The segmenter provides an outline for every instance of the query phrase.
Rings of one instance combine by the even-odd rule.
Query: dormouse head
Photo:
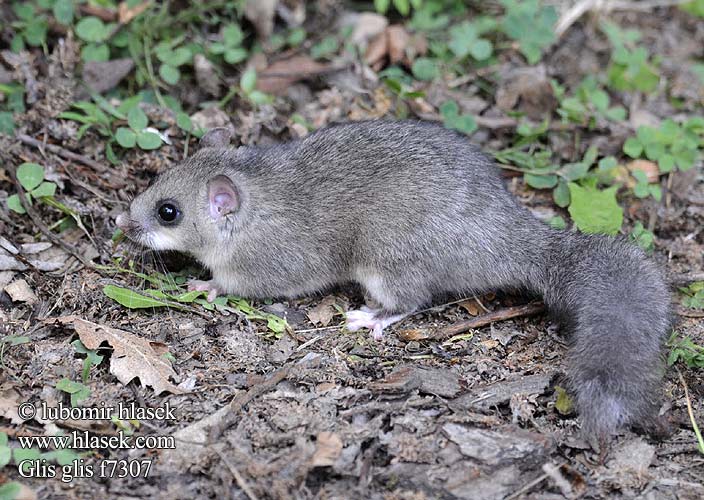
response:
[[[131,240],[155,250],[175,250],[191,253],[197,257],[204,252],[217,251],[217,246],[227,239],[227,235],[242,208],[243,197],[232,166],[236,160],[235,148],[228,148],[231,136],[227,129],[217,128],[206,133],[201,140],[199,150],[187,160],[159,174],[148,188],[134,199],[128,211],[117,216],[116,224]]]

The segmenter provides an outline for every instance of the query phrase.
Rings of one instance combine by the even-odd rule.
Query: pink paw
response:
[[[398,315],[382,318],[378,318],[379,311],[372,310],[364,305],[360,310],[351,310],[346,313],[346,320],[347,318],[346,328],[350,331],[354,332],[362,328],[368,328],[372,333],[373,339],[380,340],[383,336],[383,330],[388,326],[398,321],[407,315]]]
[[[215,285],[213,280],[206,281],[198,280],[190,280],[188,284],[188,291],[204,291],[208,292],[206,300],[209,302],[213,302],[222,291]]]

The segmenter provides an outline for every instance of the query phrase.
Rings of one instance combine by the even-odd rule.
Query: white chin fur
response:
[[[161,233],[150,233],[146,238],[145,244],[151,248],[155,250],[177,250],[177,245],[176,240],[169,235]]]

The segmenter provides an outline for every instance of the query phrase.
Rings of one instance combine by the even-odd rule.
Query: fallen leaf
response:
[[[118,11],[118,19],[121,24],[127,24],[134,18],[146,10],[150,4],[152,0],[147,0],[130,8],[127,2],[124,1],[119,4]]]
[[[244,10],[244,15],[255,27],[259,38],[263,40],[269,37],[273,30],[275,13],[278,0],[247,0]]]
[[[627,169],[632,173],[636,170],[640,170],[646,174],[649,183],[653,183],[658,182],[660,173],[658,165],[654,162],[644,159],[637,159],[630,162],[626,165]]]
[[[327,296],[314,308],[307,312],[307,315],[310,321],[315,325],[328,326],[337,311],[334,307],[337,299],[333,296]]]
[[[386,33],[388,41],[388,46],[389,60],[390,64],[395,64],[404,60],[406,53],[406,48],[410,41],[410,36],[402,25],[390,25],[386,30]]]
[[[333,466],[341,454],[343,446],[342,441],[338,435],[334,433],[325,431],[317,434],[316,449],[311,461],[311,465],[315,467]]]
[[[5,292],[9,295],[13,302],[24,302],[30,304],[37,303],[38,299],[28,284],[24,279],[19,279],[4,287]]]
[[[220,94],[220,78],[218,75],[212,62],[203,55],[201,54],[195,54],[194,59],[194,67],[195,75],[198,86],[210,95],[218,98]]]
[[[358,15],[356,21],[353,31],[350,37],[351,42],[358,45],[363,44],[380,34],[384,31],[388,24],[388,21],[386,17],[372,12],[363,12]]]
[[[121,59],[115,59],[107,61],[89,61],[84,63],[82,76],[84,83],[94,92],[101,94],[113,88],[134,69],[134,61],[130,58],[123,58]]]
[[[470,299],[460,302],[458,305],[464,309],[472,316],[477,316],[481,310],[479,305],[475,299]]]
[[[377,63],[381,63],[387,54],[389,49],[388,38],[385,32],[376,36],[368,45],[364,58],[367,64],[374,67]]]
[[[83,344],[89,349],[97,349],[103,342],[107,342],[115,351],[110,359],[110,372],[116,376],[120,382],[126,385],[133,379],[138,377],[143,385],[152,387],[157,394],[167,391],[177,395],[185,392],[171,383],[168,379],[177,376],[170,364],[160,353],[164,352],[162,343],[152,342],[127,332],[88,321],[75,316],[65,316],[54,319],[63,324],[72,324]]]
[[[229,129],[234,133],[234,127],[231,122],[229,115],[216,106],[212,106],[204,109],[191,115],[190,118],[194,126],[206,130],[221,127],[225,127]]]
[[[526,113],[532,119],[543,119],[545,113],[557,107],[557,100],[544,66],[540,66],[512,69],[502,82],[496,94],[496,103],[498,108],[507,113],[515,108]]]
[[[257,74],[257,89],[263,92],[271,94],[280,94],[285,93],[286,89],[293,84],[301,80],[315,76],[329,70],[330,65],[320,63],[305,55],[298,55],[286,59],[278,60]]]
[[[12,424],[21,424],[25,421],[18,415],[18,407],[20,403],[20,394],[12,385],[2,385],[0,388],[0,416],[9,419]]]

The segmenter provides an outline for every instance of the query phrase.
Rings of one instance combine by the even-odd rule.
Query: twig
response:
[[[691,283],[700,281],[704,281],[704,272],[693,272],[689,273],[674,274],[669,276],[669,280],[670,284],[674,287],[687,285]]]
[[[215,452],[225,464],[228,469],[234,478],[236,482],[239,487],[246,495],[250,500],[258,500],[258,498],[254,492],[250,488],[243,476],[239,472],[238,470],[226,457],[217,447],[211,447]]]
[[[105,172],[109,169],[103,165],[83,155],[77,154],[67,150],[60,146],[43,142],[24,134],[17,134],[16,137],[23,143],[37,148],[41,151],[45,149],[64,158],[78,162],[90,167],[99,172]]]
[[[212,427],[210,431],[210,442],[217,442],[224,431],[234,420],[246,405],[263,394],[271,390],[280,382],[288,377],[292,366],[288,364],[277,370],[264,381],[252,387],[247,392],[236,397],[229,405],[229,410],[228,414],[224,416],[222,420]]]
[[[704,439],[702,436],[695,418],[690,399],[687,386],[680,370],[677,367],[678,376],[684,390],[686,403],[689,417],[695,434],[697,438],[698,446],[700,453],[704,454]]]
[[[532,481],[528,483],[520,489],[508,496],[503,499],[505,500],[512,500],[519,497],[525,493],[526,493],[549,477],[549,474],[542,474]]]
[[[18,196],[22,206],[36,227],[56,245],[60,247],[68,253],[72,255],[86,267],[91,268],[95,268],[95,264],[86,259],[71,245],[65,242],[51,231],[43,222],[29,202],[26,196],[23,188],[16,176],[16,171],[14,165],[8,165],[7,168],[11,179],[15,185],[18,192]]]
[[[514,318],[518,317],[534,315],[543,312],[545,308],[543,304],[539,302],[536,302],[523,305],[505,308],[480,316],[448,326],[437,331],[425,339],[442,340],[467,331],[473,328],[478,328],[495,322]]]
[[[586,13],[590,11],[607,12],[615,10],[648,11],[658,8],[675,6],[689,2],[690,0],[643,0],[639,1],[617,0],[580,0],[564,13],[558,21],[555,28],[556,39],[558,39],[580,18]]]
[[[677,315],[690,318],[704,318],[704,310],[700,311],[686,309],[682,307],[677,307],[675,311]]]

